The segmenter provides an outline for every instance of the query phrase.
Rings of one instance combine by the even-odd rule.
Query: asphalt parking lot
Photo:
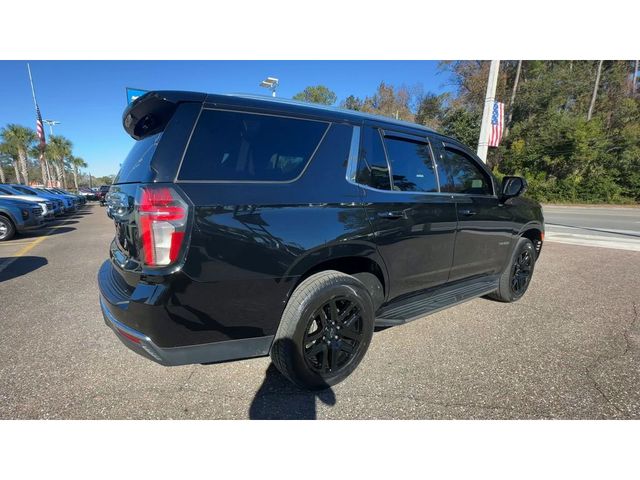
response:
[[[265,358],[209,366],[161,367],[127,350],[104,324],[99,309],[96,275],[113,234],[113,226],[101,207],[91,203],[78,213],[43,230],[0,244],[0,419],[28,418],[89,419],[244,419],[248,418],[407,419],[512,419],[545,418],[590,419],[640,418],[640,252],[628,249],[546,242],[527,296],[513,305],[478,299],[406,325],[378,331],[362,364],[350,378],[330,390],[314,394],[300,391],[283,379]]]

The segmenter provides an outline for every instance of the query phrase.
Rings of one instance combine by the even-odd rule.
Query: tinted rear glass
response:
[[[205,110],[201,115],[192,137],[179,174],[180,180],[277,181],[290,181],[300,175],[308,163],[329,124],[322,122],[238,112]]]
[[[153,172],[151,170],[150,163],[158,143],[162,135],[160,133],[136,142],[122,164],[119,172],[113,183],[122,183],[145,182],[150,180]]]

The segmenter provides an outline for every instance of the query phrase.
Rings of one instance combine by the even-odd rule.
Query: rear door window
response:
[[[326,122],[232,111],[204,110],[194,131],[179,173],[179,180],[238,181],[292,181],[303,172],[329,126]]]
[[[403,138],[389,137],[385,137],[385,146],[391,169],[393,185],[393,190],[400,191],[431,192],[438,192],[438,187],[433,162],[428,144]]]

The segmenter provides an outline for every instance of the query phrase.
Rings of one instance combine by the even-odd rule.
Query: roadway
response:
[[[599,207],[553,206],[544,206],[544,212],[546,227],[546,240],[569,244],[611,248],[636,251],[640,251],[640,208],[632,207]]]

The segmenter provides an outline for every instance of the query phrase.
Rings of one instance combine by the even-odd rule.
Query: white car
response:
[[[42,210],[42,216],[46,219],[52,219],[55,214],[55,206],[52,200],[42,197],[34,195],[25,195],[9,186],[5,185],[0,185],[0,198],[4,198],[18,200],[25,200],[38,203]]]

